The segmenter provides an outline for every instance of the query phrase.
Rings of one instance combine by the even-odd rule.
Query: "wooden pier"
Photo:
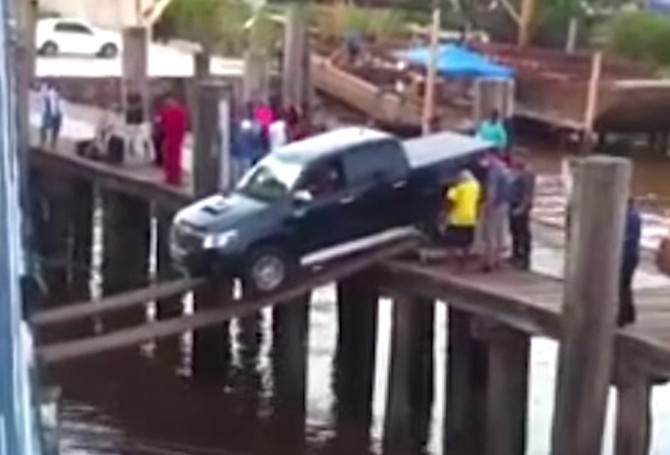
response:
[[[448,305],[447,417],[445,424],[445,449],[451,454],[522,455],[525,449],[528,367],[530,337],[540,335],[560,340],[561,348],[553,453],[560,455],[597,453],[601,438],[607,385],[613,384],[620,391],[617,420],[617,455],[647,454],[649,390],[653,382],[670,376],[670,286],[639,291],[636,296],[640,319],[632,326],[617,330],[614,325],[616,268],[618,248],[611,248],[621,237],[620,224],[627,183],[620,160],[595,162],[596,177],[582,180],[585,194],[598,195],[582,200],[581,227],[571,232],[588,245],[569,255],[571,264],[591,265],[587,283],[572,274],[565,281],[540,274],[507,270],[490,274],[455,274],[444,264],[428,264],[417,259],[415,239],[396,241],[304,274],[296,282],[274,295],[233,297],[231,280],[180,279],[172,273],[167,250],[170,214],[196,197],[191,183],[177,189],[163,184],[159,169],[94,162],[74,154],[74,144],[66,141],[58,152],[32,149],[30,159],[36,191],[33,208],[39,215],[36,237],[43,238],[38,253],[49,259],[64,258],[62,270],[50,282],[64,288],[78,284],[76,298],[58,292],[59,299],[32,310],[30,320],[38,336],[38,357],[45,366],[194,331],[195,359],[204,374],[215,372],[226,362],[229,343],[227,325],[230,320],[248,317],[268,306],[275,307],[277,339],[287,363],[276,368],[284,372],[284,395],[305,401],[306,298],[315,287],[338,282],[339,345],[361,347],[358,355],[340,351],[338,361],[347,363],[338,387],[356,383],[357,397],[365,401],[373,385],[374,342],[376,330],[376,303],[382,294],[394,299],[391,358],[384,444],[389,453],[416,454],[416,448],[406,446],[416,413],[428,399],[433,369],[432,353],[434,304]],[[91,276],[94,216],[102,223],[102,296],[93,298],[85,292]],[[187,292],[194,292],[195,313],[185,315],[178,299]],[[156,302],[157,318],[147,322],[146,304]],[[149,276],[148,263],[155,259],[160,265],[155,278]],[[569,423],[585,429],[574,436],[565,427]],[[91,320],[101,321],[102,329],[93,330]],[[580,308],[566,311],[568,301]],[[218,189],[201,187],[199,194]],[[151,232],[152,219],[158,227]]]

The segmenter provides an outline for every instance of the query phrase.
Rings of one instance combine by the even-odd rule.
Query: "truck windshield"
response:
[[[274,156],[270,155],[264,159],[244,176],[238,185],[237,190],[241,193],[254,198],[266,200],[278,200],[288,195],[290,191],[296,183],[302,171],[302,167],[295,163],[284,161]]]

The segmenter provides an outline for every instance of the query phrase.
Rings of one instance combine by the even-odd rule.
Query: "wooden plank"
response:
[[[552,455],[584,455],[601,453],[607,394],[613,361],[613,343],[616,327],[619,269],[623,241],[625,213],[631,174],[631,166],[628,160],[610,157],[591,157],[583,161],[576,169],[576,189],[573,200],[576,211],[570,231],[568,252],[566,260],[566,280],[563,309],[563,327],[560,345],[552,440]]]
[[[81,302],[50,310],[46,310],[35,313],[30,321],[33,327],[40,328],[58,323],[62,323],[132,307],[193,290],[203,285],[206,281],[201,278],[185,278],[168,282],[152,284],[148,287],[118,294],[97,300]]]
[[[378,262],[386,260],[417,246],[417,239],[409,239],[386,245],[361,256],[354,257],[325,269],[321,272],[307,277],[296,286],[271,295],[235,301],[222,308],[204,311],[177,319],[156,322],[126,330],[122,330],[96,337],[44,346],[38,350],[38,357],[47,364],[66,360],[142,343],[149,340],[177,335],[184,332],[218,324],[233,318],[243,317],[270,305],[284,304],[315,288],[364,269]]]

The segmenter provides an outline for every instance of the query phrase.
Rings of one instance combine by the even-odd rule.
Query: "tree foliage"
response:
[[[646,12],[631,12],[617,15],[609,25],[607,35],[607,46],[614,52],[627,58],[658,66],[670,66],[670,19],[662,16]]]
[[[241,0],[173,0],[168,7],[156,28],[156,36],[163,38],[179,38],[198,42],[209,51],[217,51],[229,54],[239,54],[246,47],[245,24],[252,16],[251,7],[245,2]]]

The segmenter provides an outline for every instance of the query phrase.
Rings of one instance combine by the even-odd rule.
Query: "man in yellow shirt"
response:
[[[479,215],[479,208],[481,193],[481,185],[469,170],[463,170],[460,175],[457,183],[448,188],[445,196],[447,207],[447,227],[445,238],[447,246],[455,249],[457,254],[460,258],[460,264],[463,269],[467,258],[470,253],[470,249],[474,240],[475,230]]]

